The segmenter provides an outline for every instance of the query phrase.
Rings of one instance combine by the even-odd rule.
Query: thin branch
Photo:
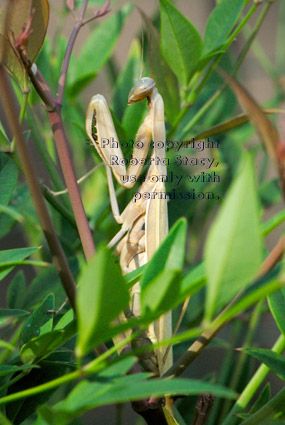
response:
[[[107,0],[103,6],[98,10],[95,13],[90,19],[84,20],[84,16],[87,8],[88,0],[84,0],[80,13],[79,18],[74,27],[70,36],[67,47],[65,53],[61,69],[60,75],[57,92],[57,102],[59,106],[62,106],[64,92],[66,84],[67,73],[70,61],[71,55],[77,36],[81,28],[87,23],[97,18],[105,15],[109,11],[108,9],[110,4],[110,0]]]
[[[54,112],[48,112],[48,116],[54,136],[55,143],[65,181],[69,194],[70,200],[82,245],[86,259],[89,260],[95,254],[95,248],[93,239],[80,194],[73,168],[69,151],[61,114],[58,105]]]
[[[13,103],[13,92],[11,88],[10,82],[4,69],[2,64],[0,64],[0,89],[2,96],[2,102],[9,125],[14,135],[16,145],[27,182],[40,222],[60,278],[68,298],[75,311],[75,304],[76,286],[64,253],[59,241],[42,195],[41,189],[38,180],[33,163],[19,124],[16,118],[17,116]]]

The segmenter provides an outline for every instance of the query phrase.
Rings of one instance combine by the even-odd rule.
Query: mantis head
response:
[[[140,80],[131,90],[128,97],[128,103],[129,105],[137,102],[151,96],[153,93],[156,82],[151,78],[145,77],[141,79]]]

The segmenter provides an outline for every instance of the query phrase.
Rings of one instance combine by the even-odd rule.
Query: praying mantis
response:
[[[146,77],[141,79],[130,91],[128,98],[129,105],[147,98],[148,106],[148,112],[136,135],[132,159],[127,170],[122,152],[111,115],[105,98],[98,94],[93,96],[88,106],[86,118],[86,131],[92,143],[105,164],[107,175],[111,206],[114,218],[121,225],[121,229],[108,245],[111,247],[117,244],[116,252],[120,255],[120,266],[125,275],[148,262],[165,237],[168,231],[168,221],[167,202],[165,190],[165,181],[167,173],[165,162],[159,159],[165,158],[165,136],[164,105],[162,97],[158,92],[153,79]],[[137,193],[121,214],[117,202],[112,174],[120,185],[127,189],[132,188],[140,174],[150,146],[151,138],[153,149],[150,160],[150,165],[146,177]],[[171,312],[164,315],[150,326],[147,333],[151,341],[155,343],[171,337],[172,329]],[[172,365],[172,352],[164,347],[159,347],[156,352],[159,374],[161,375]],[[135,316],[140,316],[140,282],[132,288],[130,309]],[[117,161],[112,160],[117,157]]]

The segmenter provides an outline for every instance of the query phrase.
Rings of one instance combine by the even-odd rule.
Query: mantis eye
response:
[[[142,100],[147,97],[150,96],[155,86],[155,82],[152,78],[144,77],[132,88],[129,94],[128,99],[128,104],[131,104],[139,101]]]

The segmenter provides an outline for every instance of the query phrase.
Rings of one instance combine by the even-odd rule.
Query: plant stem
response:
[[[269,367],[264,364],[262,364],[258,369],[243,391],[239,397],[225,420],[222,425],[235,425],[239,420],[235,415],[244,411],[250,401],[270,371]],[[285,338],[282,334],[280,336],[272,348],[271,351],[279,354],[282,353],[285,348]]]
[[[70,37],[68,43],[62,64],[59,81],[58,85],[57,96],[57,103],[61,106],[63,101],[64,91],[66,83],[67,73],[71,56],[72,51],[78,34],[80,30],[83,25],[83,21],[86,10],[88,4],[88,0],[83,0],[83,2],[80,13],[80,16],[73,29]]]
[[[19,124],[16,118],[17,116],[12,100],[13,94],[9,80],[2,64],[0,64],[0,89],[2,96],[2,101],[7,119],[12,132],[14,134],[16,146],[18,151],[21,163],[33,201],[44,233],[56,266],[62,283],[66,293],[73,308],[75,309],[75,301],[76,287],[63,250],[60,244],[43,198],[37,176],[27,147]]]
[[[56,146],[61,166],[68,191],[71,203],[83,249],[86,259],[89,260],[95,254],[95,248],[91,231],[88,222],[82,201],[72,164],[67,142],[61,114],[58,106],[53,112],[48,112],[48,116],[53,132]]]

